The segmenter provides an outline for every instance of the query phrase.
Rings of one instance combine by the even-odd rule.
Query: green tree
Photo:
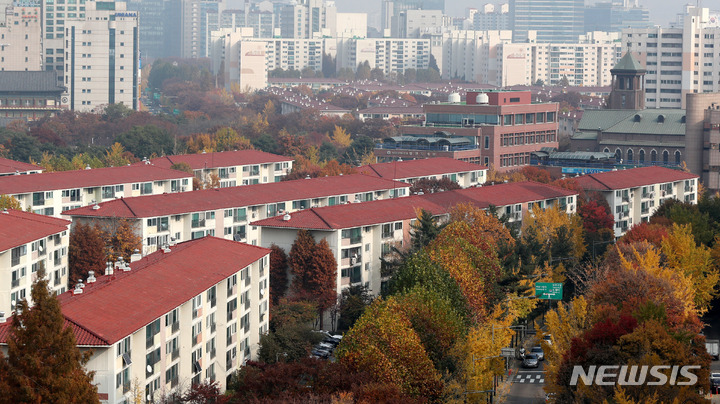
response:
[[[426,246],[436,238],[442,230],[442,226],[439,225],[436,218],[428,211],[423,209],[419,212],[417,221],[411,225],[411,229],[410,233],[411,237],[411,247],[412,251],[418,251]]]
[[[96,276],[103,275],[106,262],[105,243],[102,232],[98,227],[78,222],[73,227],[70,235],[68,255],[69,273],[69,286],[73,287],[78,281],[86,279],[89,271],[95,271]]]
[[[313,345],[322,340],[322,334],[312,331],[312,323],[317,315],[316,305],[308,301],[289,301],[282,298],[279,303],[273,307],[273,316],[270,322],[270,329],[268,333],[261,336],[259,355],[260,360],[267,363],[274,363],[279,360],[285,362],[294,362],[307,357]]]
[[[338,323],[338,327],[343,330],[349,330],[354,324],[362,315],[367,306],[372,303],[372,298],[369,294],[368,289],[362,285],[355,285],[343,290],[340,299],[340,318]]]
[[[77,347],[73,329],[66,325],[57,298],[48,290],[48,282],[40,275],[32,288],[31,294],[34,305],[30,307],[27,301],[23,299],[18,304],[16,314],[12,319],[8,341],[8,352],[7,361],[0,351],[0,384],[5,384],[2,394],[2,401],[16,403],[99,403],[96,386],[92,383],[94,372],[87,372],[84,367],[92,353],[81,354]],[[40,268],[39,274],[44,276],[44,268]]]
[[[103,112],[102,117],[103,121],[114,122],[120,121],[127,117],[134,112],[131,108],[129,108],[122,103],[117,103],[113,104],[110,104],[106,106]]]
[[[174,139],[167,130],[151,124],[143,126],[136,126],[128,131],[122,133],[116,137],[116,141],[121,144],[134,155],[138,157],[148,157],[152,155],[159,155],[172,154],[174,147]]]

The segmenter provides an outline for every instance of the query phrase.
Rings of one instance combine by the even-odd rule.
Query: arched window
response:
[[[627,152],[627,161],[629,162],[633,161],[634,154],[632,149],[628,149]]]
[[[607,148],[606,148],[602,151],[605,153],[609,153],[611,151]]]
[[[622,159],[622,152],[618,147],[615,152],[615,157],[618,161]]]
[[[651,153],[651,158],[650,162],[653,164],[655,164],[658,160],[657,156],[657,152],[654,150],[652,150]]]
[[[663,163],[666,164],[669,162],[669,153],[666,149],[664,152],[663,150]]]
[[[645,161],[645,152],[642,148],[639,152],[639,161],[640,163],[644,163]]]
[[[675,154],[675,164],[680,165],[681,163],[681,153],[678,151],[676,151]]]

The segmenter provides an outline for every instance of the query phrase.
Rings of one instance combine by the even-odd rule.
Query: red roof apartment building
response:
[[[260,336],[268,330],[269,264],[269,250],[237,242],[210,237],[206,237],[173,246],[131,263],[119,262],[103,275],[95,274],[78,287],[59,296],[65,324],[73,329],[78,347],[83,351],[92,350],[92,355],[85,368],[95,372],[93,383],[97,384],[100,401],[104,403],[123,403],[135,382],[143,392],[144,402],[153,402],[161,393],[183,392],[189,385],[215,379],[224,391],[227,378],[247,360],[256,359]],[[0,322],[0,348],[6,351],[11,320],[3,318]]]
[[[9,314],[15,309],[16,303],[25,298],[31,299],[30,291],[32,284],[37,278],[39,267],[43,265],[51,289],[56,292],[61,293],[65,291],[68,283],[68,255],[70,221],[45,216],[17,210],[1,210],[0,215],[0,311]]]
[[[146,197],[122,198],[65,212],[74,222],[95,223],[110,227],[114,226],[119,218],[129,220],[134,226],[136,233],[143,238],[143,255],[152,252],[166,244],[188,240],[210,235],[257,244],[257,230],[249,222],[290,212],[315,207],[343,204],[356,201],[369,201],[409,195],[409,184],[371,176],[357,174],[352,175],[324,177],[236,187],[193,191],[180,194],[168,194]]]
[[[3,158],[0,158],[0,176],[27,174],[41,173],[44,169],[41,167],[31,164],[25,163]]]
[[[293,158],[272,154],[257,150],[231,151],[165,156],[137,163],[135,165],[147,164],[170,169],[174,164],[181,163],[188,164],[193,171],[194,176],[202,181],[209,181],[211,175],[216,175],[220,181],[220,187],[225,187],[256,184],[260,183],[277,182],[292,170]]]
[[[420,179],[435,179],[448,178],[457,183],[463,188],[484,184],[486,180],[487,167],[476,164],[445,157],[438,157],[419,160],[396,161],[384,163],[379,163],[362,166],[357,169],[360,173],[368,175],[410,183],[411,184]]]
[[[417,209],[424,209],[436,216],[444,216],[457,204],[468,203],[484,210],[494,205],[499,209],[498,213],[506,215],[511,223],[521,223],[523,214],[533,210],[556,206],[571,214],[575,212],[576,192],[549,185],[532,182],[520,182],[448,191],[400,198],[309,209],[256,221],[250,224],[260,227],[260,245],[268,246],[274,243],[288,251],[296,237],[298,229],[308,229],[318,240],[325,237],[336,258],[338,266],[337,293],[348,286],[362,284],[368,287],[372,294],[379,294],[383,282],[380,269],[380,258],[390,253],[392,247],[401,248],[409,243],[411,224],[417,217]]]
[[[461,102],[459,94],[451,94],[447,103],[424,104],[426,121],[423,125],[415,126],[407,125],[401,127],[402,136],[387,139],[374,150],[379,161],[388,161],[399,158],[412,159],[445,156],[492,166],[499,171],[508,171],[530,164],[530,153],[544,147],[557,147],[558,116],[558,104],[533,102],[531,91],[468,91],[465,96],[465,101]]]

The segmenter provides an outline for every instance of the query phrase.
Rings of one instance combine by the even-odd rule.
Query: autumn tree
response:
[[[335,304],[337,295],[337,262],[326,240],[322,239],[317,245],[313,237],[308,230],[299,230],[298,235],[290,250],[289,261],[293,277],[292,289],[295,295],[314,301],[317,305],[321,329],[323,326],[324,311]]]
[[[32,308],[24,298],[18,304],[15,316],[13,316],[7,340],[7,359],[0,351],[0,384],[5,384],[2,401],[17,403],[76,403],[99,403],[96,386],[92,383],[94,372],[89,372],[83,367],[90,360],[91,352],[82,354],[77,347],[72,327],[66,325],[57,298],[49,292],[47,280],[43,277],[44,268],[32,288],[31,294],[33,303]]]
[[[270,296],[274,304],[278,303],[281,298],[285,295],[288,287],[288,259],[287,255],[283,249],[273,243],[270,247]]]
[[[131,163],[131,159],[136,160],[132,154],[133,153],[126,152],[121,144],[116,141],[106,152],[104,159],[105,166],[110,167],[117,167],[129,165]]]
[[[286,362],[298,361],[308,356],[314,344],[322,341],[322,335],[313,331],[312,324],[317,315],[317,305],[309,301],[289,301],[282,298],[279,303],[273,307],[273,315],[271,319],[269,332],[261,336],[260,342],[259,359],[266,363],[274,363],[279,360]]]
[[[134,224],[128,220],[120,219],[114,231],[106,234],[106,241],[109,248],[109,258],[114,261],[119,257],[123,257],[127,259],[138,250],[142,249],[142,238],[134,232]]]
[[[553,258],[566,259],[570,258],[578,260],[582,257],[585,252],[584,235],[583,225],[581,217],[577,215],[569,215],[563,210],[555,206],[544,209],[536,209],[523,220],[523,241],[528,241],[529,237],[537,237],[537,241],[542,247],[542,253],[550,262]],[[553,247],[560,241],[565,241],[569,243],[569,248],[568,255],[564,256],[552,256]]]
[[[171,165],[170,169],[181,171],[185,172],[189,174],[193,174],[193,170],[191,166],[188,163],[184,162],[178,162]]]
[[[349,332],[345,334],[336,352],[339,362],[354,371],[367,371],[378,383],[390,383],[399,387],[404,394],[433,401],[438,399],[443,388],[440,375],[429,358],[420,338],[413,328],[410,321],[380,299],[372,304]]]
[[[351,143],[351,137],[349,133],[341,126],[335,125],[332,137],[333,142],[339,146],[337,147],[343,148],[347,148]]]
[[[427,178],[420,179],[413,182],[410,188],[410,193],[421,193],[428,194],[438,192],[453,190],[461,188],[459,184],[448,177],[442,177],[441,179]]]
[[[86,279],[89,271],[95,271],[96,276],[103,275],[107,259],[105,250],[106,246],[102,230],[95,226],[79,222],[74,225],[70,234],[68,255],[69,273],[69,286],[72,287],[78,282]]]
[[[552,180],[550,173],[545,169],[534,166],[524,166],[520,171],[524,176],[527,180],[542,183],[549,184]]]
[[[662,240],[668,236],[668,229],[666,226],[656,223],[642,222],[632,226],[618,241],[618,243],[630,244],[637,242],[646,241],[656,246],[661,246]]]
[[[5,209],[9,209],[22,210],[22,207],[19,201],[14,197],[10,195],[0,195],[0,210]]]

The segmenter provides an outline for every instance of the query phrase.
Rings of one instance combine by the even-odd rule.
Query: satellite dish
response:
[[[153,369],[151,365],[147,365],[147,373],[152,373],[153,371]],[[149,395],[148,398],[149,400]]]

